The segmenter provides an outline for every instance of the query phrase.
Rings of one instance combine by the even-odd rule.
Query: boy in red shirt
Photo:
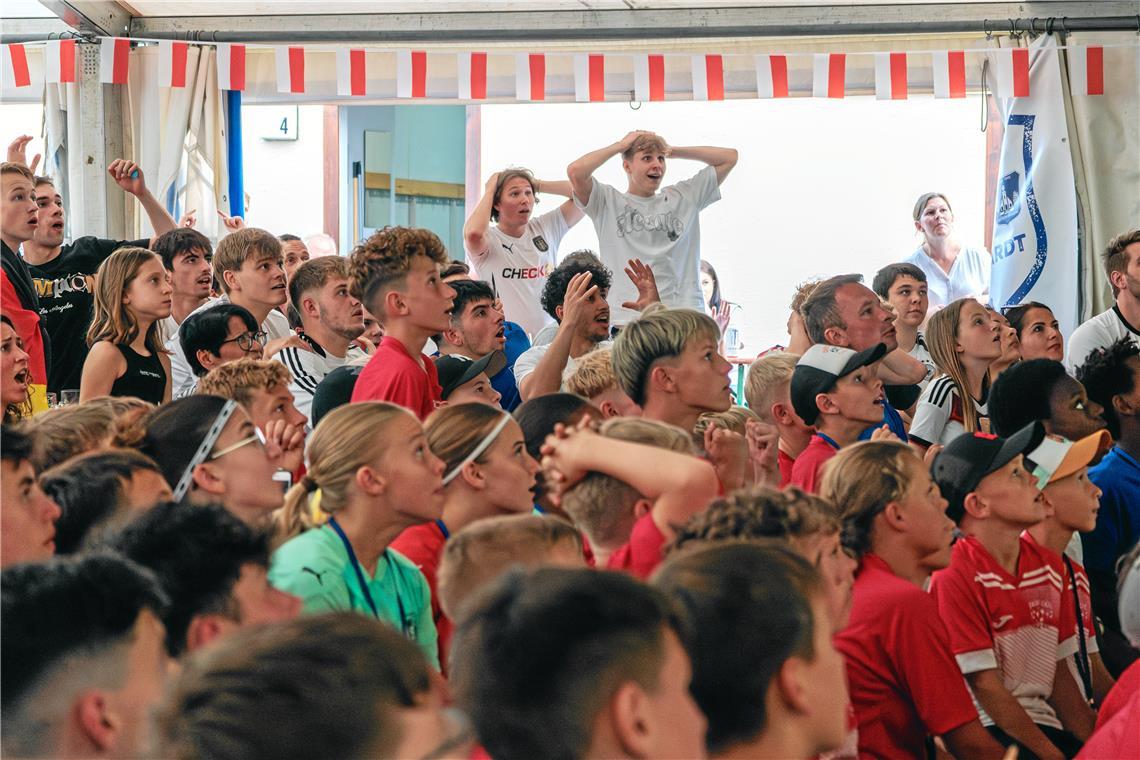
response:
[[[1065,568],[1066,595],[1073,595],[1078,627],[1078,651],[1066,661],[1072,676],[1078,680],[1086,698],[1100,705],[1114,684],[1099,652],[1088,577],[1082,564],[1066,555],[1066,549],[1076,532],[1087,532],[1095,529],[1101,491],[1088,477],[1088,465],[1097,455],[1111,447],[1111,438],[1107,431],[1100,430],[1075,442],[1059,436],[1049,435],[1026,458],[1052,474],[1042,488],[1048,511],[1046,518],[1026,531],[1026,537],[1060,556]]]
[[[934,478],[949,502],[948,514],[966,535],[953,546],[949,568],[935,573],[929,586],[950,636],[951,647],[975,699],[983,723],[1003,745],[1017,744],[1040,758],[1052,760],[1073,756],[1092,731],[1094,715],[1067,667],[1056,665],[1077,651],[1076,621],[1072,595],[1064,593],[1064,568],[1059,556],[1023,536],[1022,532],[1046,517],[1046,504],[1039,488],[1039,477],[1049,478],[1039,464],[1031,473],[1023,455],[1036,449],[1044,434],[1039,422],[1031,424],[1006,439],[979,432],[958,436],[935,458],[932,469]]]
[[[806,425],[815,425],[816,431],[793,465],[789,484],[797,485],[810,493],[816,493],[822,476],[822,465],[843,447],[855,443],[867,426],[882,422],[883,416],[883,383],[877,376],[877,364],[886,354],[887,347],[881,343],[871,348],[858,352],[842,347],[820,344],[812,345],[800,358],[792,374],[790,390],[793,408]],[[875,440],[887,433],[875,432]]]
[[[561,505],[588,539],[598,567],[626,571],[644,579],[661,563],[663,546],[675,536],[674,526],[683,525],[692,515],[702,511],[717,494],[719,485],[713,465],[693,455],[689,437],[680,429],[662,423],[631,418],[616,418],[604,424],[598,434],[585,425],[567,430],[559,426],[542,449],[546,483],[562,486]]]
[[[385,335],[355,384],[351,401],[385,401],[409,408],[422,421],[441,403],[442,392],[434,364],[422,351],[429,337],[449,328],[454,291],[440,279],[440,266],[449,260],[441,240],[429,230],[399,227],[388,227],[376,232],[353,251],[348,262],[352,295],[384,324]]]
[[[826,466],[820,495],[840,509],[846,546],[860,556],[848,625],[835,636],[835,645],[845,657],[850,694],[858,726],[858,755],[871,758],[924,757],[929,736],[939,736],[956,758],[1001,758],[1006,750],[982,727],[951,651],[949,637],[934,600],[923,589],[933,571],[949,565],[953,522],[945,514],[947,504],[919,456],[902,442],[859,442],[839,452]]]
[[[777,453],[781,488],[789,483],[795,461],[811,440],[814,430],[797,415],[791,402],[790,381],[800,355],[787,352],[773,352],[757,358],[749,368],[744,392],[748,407],[757,413],[761,421],[775,426],[779,432]]]

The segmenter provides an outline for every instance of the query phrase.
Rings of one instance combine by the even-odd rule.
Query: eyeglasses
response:
[[[227,454],[237,450],[247,445],[257,442],[264,448],[267,442],[264,433],[259,429],[255,427],[253,434],[226,447],[213,453],[208,457],[207,461],[213,461]]]
[[[266,343],[268,335],[266,331],[258,331],[256,332],[246,332],[234,338],[222,341],[222,346],[226,343],[235,342],[244,351],[248,351],[252,350],[255,342],[263,348]]]

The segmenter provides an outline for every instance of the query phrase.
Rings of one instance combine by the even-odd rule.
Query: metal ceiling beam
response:
[[[1044,31],[1045,19],[1066,17],[1068,30],[1137,29],[1140,25],[1140,0],[1039,0],[1016,2],[796,6],[711,8],[545,11],[504,11],[423,13],[229,16],[137,17],[131,22],[131,35],[140,38],[163,38],[226,42],[317,42],[450,43],[480,41],[512,42],[590,40],[641,40],[829,35],[1006,32],[1017,21],[1019,31],[1027,31],[1035,17],[1038,31]]]
[[[41,4],[66,24],[82,34],[102,36],[128,36],[130,32],[131,14],[120,4],[111,0],[40,0]]]
[[[25,43],[69,36],[73,35],[73,29],[58,18],[4,18],[0,32],[0,43],[7,44]]]

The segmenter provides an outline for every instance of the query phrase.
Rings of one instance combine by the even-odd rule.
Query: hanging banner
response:
[[[1035,300],[1050,306],[1066,337],[1078,323],[1078,248],[1077,203],[1060,76],[1060,62],[1054,39],[1046,35],[1033,43],[1030,49],[1029,96],[998,100],[1006,128],[1002,142],[993,234],[992,303],[999,308]]]

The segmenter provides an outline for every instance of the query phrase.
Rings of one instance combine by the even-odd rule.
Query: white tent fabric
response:
[[[1111,237],[1137,227],[1140,219],[1140,50],[1136,47],[1106,47],[1104,53],[1104,88],[1112,97],[1073,95],[1067,86],[1069,132],[1080,207],[1082,319],[1086,319],[1111,307],[1112,297],[1100,256]],[[1131,32],[1072,34],[1069,44],[1134,43],[1136,35]]]

